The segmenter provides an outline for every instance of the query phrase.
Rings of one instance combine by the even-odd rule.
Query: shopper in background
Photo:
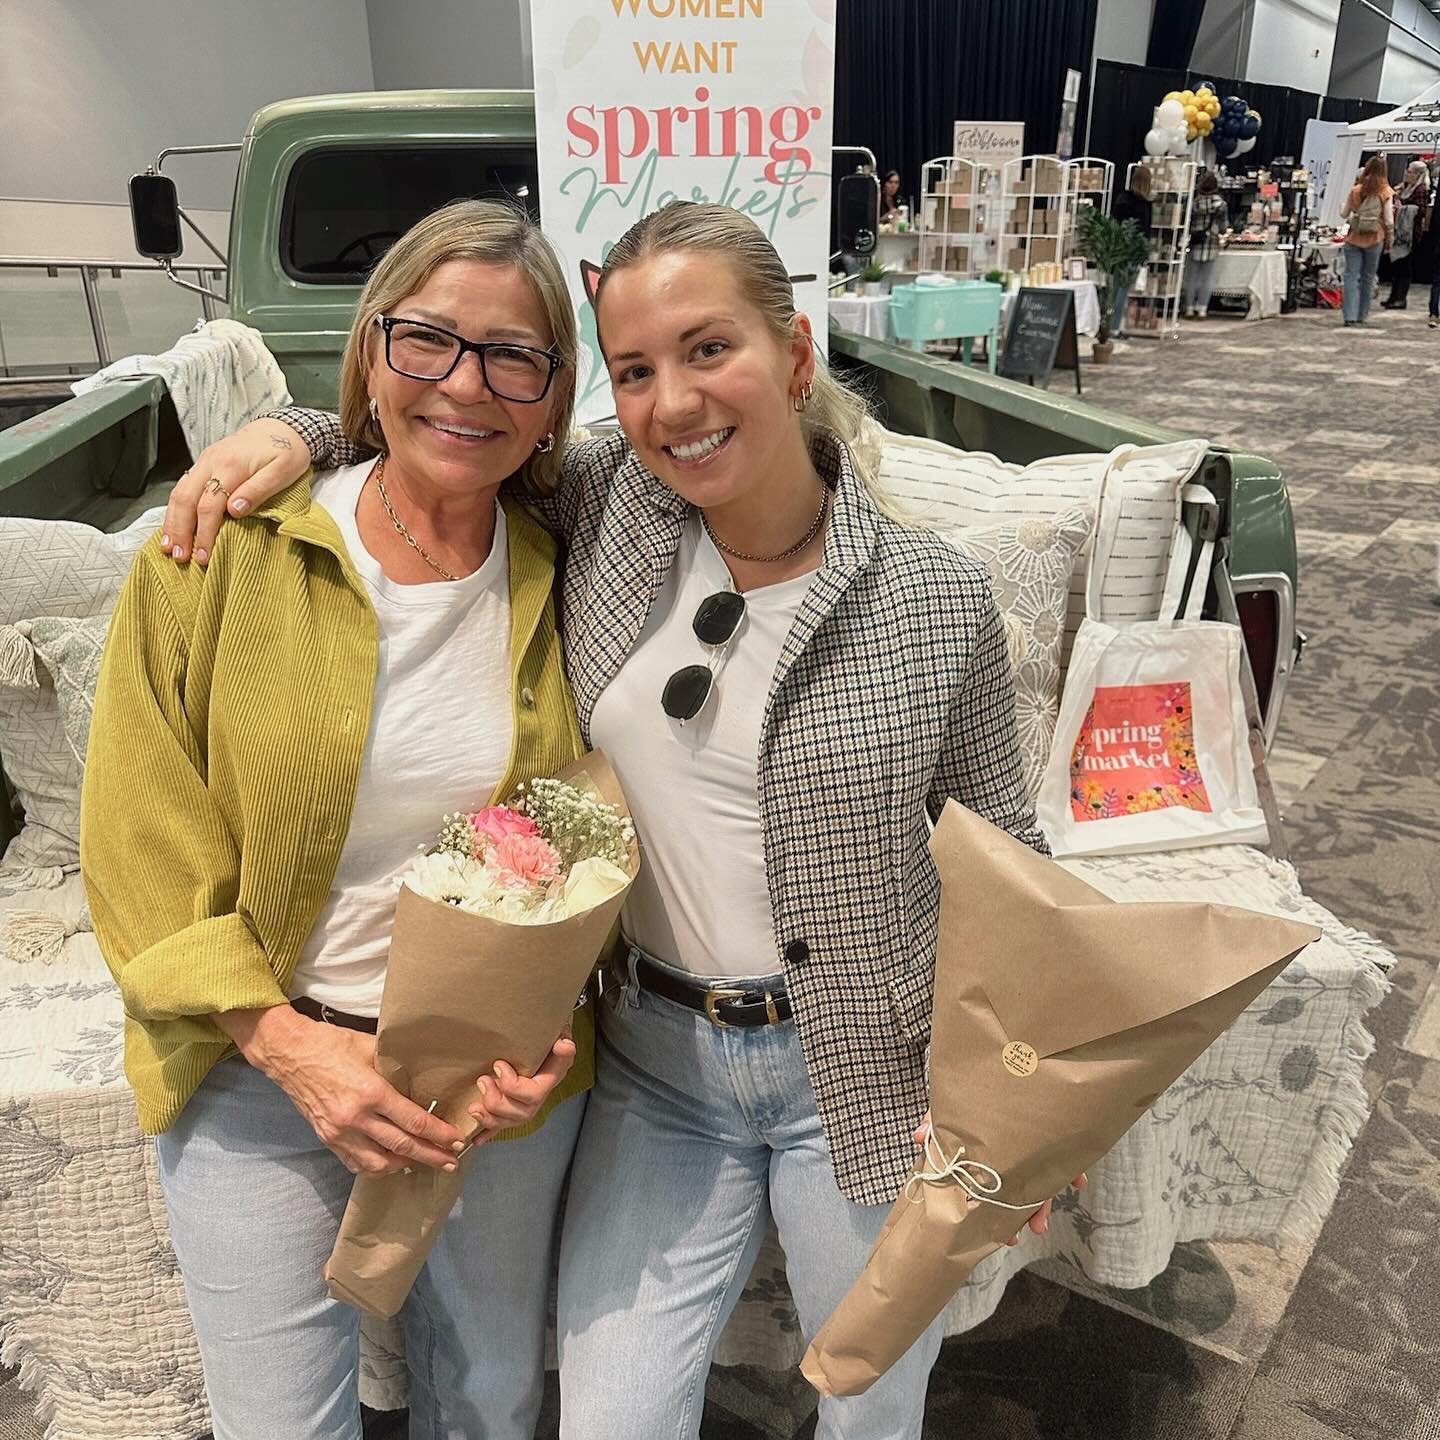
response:
[[[1394,237],[1394,192],[1387,181],[1385,157],[1376,155],[1368,161],[1357,184],[1353,187],[1342,208],[1342,217],[1350,221],[1344,244],[1344,275],[1343,318],[1346,326],[1364,323],[1369,312],[1378,264],[1382,252],[1389,249]]]
[[[1115,219],[1122,221],[1130,219],[1148,240],[1153,232],[1151,195],[1152,191],[1152,179],[1150,171],[1144,166],[1137,165],[1132,172],[1128,187],[1116,200],[1112,212]],[[1113,337],[1123,337],[1125,314],[1135,275],[1113,277],[1113,305],[1110,332]]]
[[[1408,292],[1413,276],[1413,262],[1429,217],[1430,190],[1428,169],[1423,161],[1415,160],[1409,164],[1396,198],[1395,237],[1390,252],[1392,283],[1390,293],[1382,308],[1407,309]]]
[[[901,178],[898,171],[892,169],[885,174],[880,191],[880,199],[879,220],[883,222],[896,219],[901,208],[899,197]]]
[[[1218,180],[1214,172],[1206,171],[1199,179],[1191,213],[1183,309],[1192,318],[1205,319],[1213,288],[1214,264],[1219,252],[1219,241],[1228,224],[1228,207],[1219,192]]]

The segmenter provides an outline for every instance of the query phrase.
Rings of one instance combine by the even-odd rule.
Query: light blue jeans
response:
[[[159,1165],[173,1238],[201,1354],[215,1440],[362,1440],[357,1378],[359,1311],[327,1297],[322,1275],[354,1179],[277,1086],[238,1056],[216,1065],[170,1130],[157,1137]],[[410,1440],[532,1440],[542,1395],[546,1315],[558,1208],[585,1105],[583,1095],[563,1103],[532,1136],[487,1145],[474,1154],[462,1193],[401,1313],[411,1379]]]
[[[1368,316],[1375,287],[1376,274],[1383,246],[1378,242],[1369,246],[1344,244],[1344,270],[1342,308],[1343,319],[1348,322],[1361,322]]]
[[[811,1339],[864,1267],[890,1206],[854,1204],[838,1190],[794,1023],[747,1029],[716,1028],[704,1016],[635,987],[631,965],[629,986],[609,990],[599,1009],[601,1040],[597,1074],[573,1170],[561,1251],[558,1324],[562,1440],[689,1440],[699,1433],[705,1386],[718,1336],[746,1284],[771,1215],[775,1219],[805,1340]],[[942,1334],[938,1319],[893,1369],[861,1397],[820,1400],[817,1440],[919,1440],[926,1390]]]
[[[1123,336],[1125,316],[1133,280],[1121,284],[1116,284],[1113,288],[1112,312],[1110,326],[1111,337]]]
[[[1203,315],[1207,312],[1212,295],[1215,258],[1207,260],[1187,259],[1184,283],[1184,309],[1197,311]]]

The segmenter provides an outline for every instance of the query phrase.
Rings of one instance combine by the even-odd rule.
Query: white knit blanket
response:
[[[1297,1244],[1313,1239],[1335,1198],[1341,1165],[1368,1111],[1361,1073],[1373,1046],[1362,1017],[1384,995],[1393,955],[1304,897],[1292,868],[1246,846],[1225,846],[1168,854],[1073,860],[1066,866],[1117,900],[1205,899],[1313,921],[1324,932],[1093,1171],[1087,1191],[1062,1197],[1049,1232],[987,1260],[948,1311],[950,1332],[976,1325],[996,1308],[1012,1273],[1041,1259],[1060,1259],[1100,1285],[1143,1287],[1165,1268],[1176,1243],[1213,1238]],[[91,935],[67,939],[65,958],[54,966],[0,964],[0,1362],[21,1367],[23,1383],[36,1389],[51,1440],[167,1440],[208,1428],[199,1364],[171,1249],[150,1146],[135,1129],[133,1104],[120,1072],[121,1005]],[[772,1234],[719,1346],[718,1362],[794,1365],[804,1347]],[[405,1374],[396,1328],[366,1325],[361,1393],[379,1409],[404,1404]],[[1156,964],[1183,963],[1184,957],[1156,955]]]
[[[105,385],[152,375],[159,375],[165,382],[192,457],[255,418],[290,401],[283,374],[259,332],[234,320],[218,319],[204,323],[162,354],[128,356],[73,384],[72,391],[79,396]]]

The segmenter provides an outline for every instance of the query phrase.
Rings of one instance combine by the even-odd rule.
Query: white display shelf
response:
[[[1002,170],[1001,224],[996,228],[1001,240],[999,264],[1010,271],[1023,272],[1038,263],[1059,263],[1063,257],[1067,204],[1065,163],[1056,155],[1025,155],[1007,161]]]
[[[985,210],[989,168],[961,156],[941,156],[928,161],[921,168],[918,263],[921,270],[964,276],[982,273],[986,268]]]
[[[1126,335],[1178,339],[1183,300],[1184,271],[1197,166],[1193,160],[1176,157],[1148,157],[1127,167],[1126,184],[1130,188],[1136,168],[1143,165],[1151,175],[1152,235],[1151,256],[1148,261],[1149,283],[1144,293],[1132,293],[1131,303],[1135,308],[1134,322],[1126,321]]]

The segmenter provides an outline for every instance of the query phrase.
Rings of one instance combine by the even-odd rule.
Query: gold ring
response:
[[[206,483],[204,487],[205,492],[210,494],[219,493],[225,494],[228,500],[229,496],[229,492],[224,489],[218,477],[212,476]]]

